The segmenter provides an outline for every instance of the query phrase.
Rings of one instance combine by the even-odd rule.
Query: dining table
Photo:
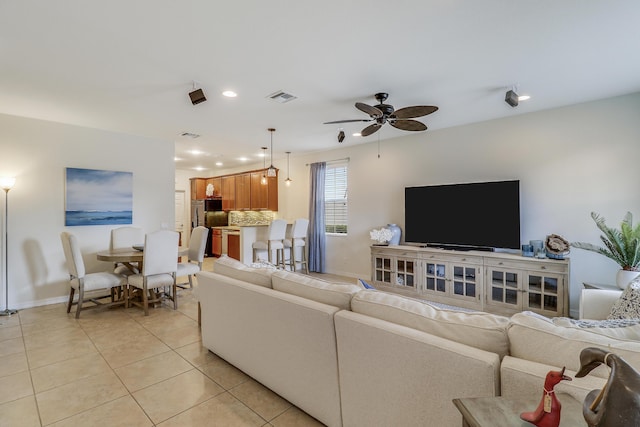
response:
[[[142,271],[142,267],[144,260],[144,256],[143,245],[127,248],[123,248],[101,251],[97,252],[97,260],[116,263],[120,263],[128,267],[133,272]],[[178,247],[178,259],[183,256],[187,256],[189,248],[180,246],[182,247]]]

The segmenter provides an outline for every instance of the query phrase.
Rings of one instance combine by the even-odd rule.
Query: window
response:
[[[327,163],[325,175],[325,224],[327,233],[347,234],[347,215],[348,211],[347,182],[347,160]]]

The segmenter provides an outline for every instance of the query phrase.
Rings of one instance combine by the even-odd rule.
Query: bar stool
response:
[[[284,246],[283,241],[285,237],[287,222],[282,219],[276,219],[270,223],[268,231],[268,236],[266,241],[257,241],[252,244],[253,254],[253,262],[258,261],[257,254],[258,251],[267,251],[268,261],[272,264],[272,251],[276,250],[276,267],[284,269]]]
[[[300,218],[295,220],[293,226],[292,226],[290,235],[283,241],[284,247],[289,249],[289,265],[292,271],[296,271],[296,265],[298,263],[305,268],[306,274],[309,274],[308,266],[306,256],[306,240],[309,222],[309,220],[307,219]],[[296,248],[301,248],[301,260],[296,260],[295,256]]]

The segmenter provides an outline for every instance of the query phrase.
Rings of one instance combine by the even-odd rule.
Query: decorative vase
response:
[[[620,269],[617,273],[616,278],[616,284],[620,289],[625,290],[630,282],[636,278],[640,273],[639,271],[632,271]]]
[[[399,245],[401,237],[402,232],[400,228],[400,227],[395,224],[387,224],[387,228],[392,231],[393,235],[391,239],[388,243],[390,244],[388,245]]]

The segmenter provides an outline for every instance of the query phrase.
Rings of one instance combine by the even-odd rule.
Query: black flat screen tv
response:
[[[410,187],[405,187],[405,242],[431,246],[449,247],[453,249],[479,249],[490,250],[498,248],[520,249],[520,227],[519,180]]]

